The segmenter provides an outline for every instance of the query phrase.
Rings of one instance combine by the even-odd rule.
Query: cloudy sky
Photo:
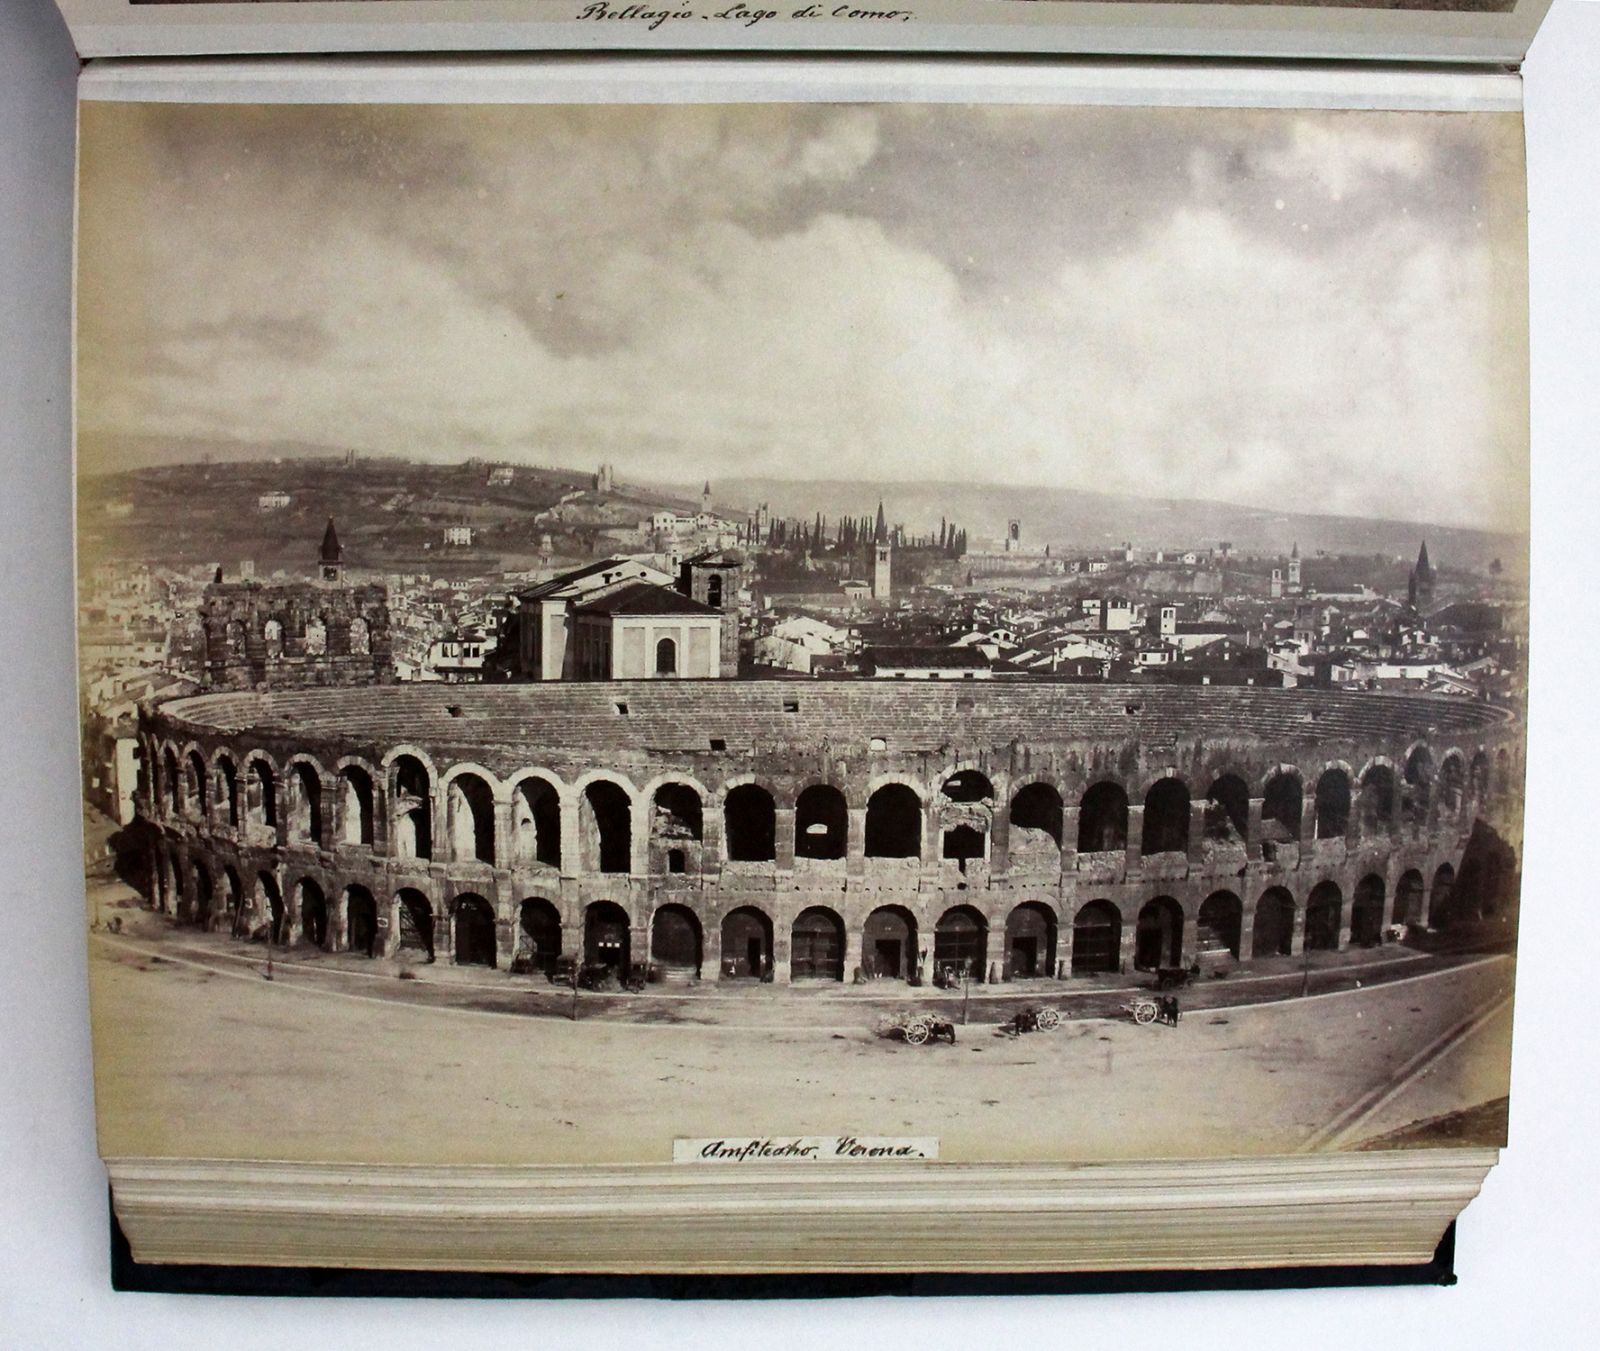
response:
[[[584,467],[609,459],[623,476],[681,481],[739,475],[1031,483],[1518,529],[1526,513],[1525,273],[1520,122],[1502,115],[922,106],[646,107],[244,107],[85,104],[80,289],[80,426],[95,433],[269,444],[296,443],[454,461],[469,455]]]

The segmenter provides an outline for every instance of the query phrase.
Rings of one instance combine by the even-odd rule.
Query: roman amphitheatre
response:
[[[1245,968],[1264,958],[1379,944],[1398,927],[1439,933],[1515,900],[1512,878],[1523,762],[1520,722],[1488,704],[1425,696],[1245,687],[757,680],[300,690],[196,695],[144,711],[139,728],[139,808],[152,899],[178,921],[294,948],[491,968],[506,981],[565,970],[600,971],[690,993],[745,983],[883,988],[941,980],[1050,991],[1087,978],[1171,967]]]

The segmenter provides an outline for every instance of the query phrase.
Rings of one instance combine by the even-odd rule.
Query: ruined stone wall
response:
[[[345,587],[306,582],[276,584],[245,581],[211,584],[203,595],[198,616],[203,637],[203,679],[209,688],[220,690],[278,689],[385,684],[395,680],[387,589],[380,582]]]

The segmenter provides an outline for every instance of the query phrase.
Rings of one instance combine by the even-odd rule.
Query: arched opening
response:
[[[1355,945],[1365,947],[1377,946],[1381,941],[1386,887],[1383,877],[1370,873],[1361,879],[1356,888],[1352,900],[1350,941]]]
[[[651,841],[656,849],[665,849],[669,855],[676,854],[679,867],[673,868],[669,856],[668,871],[686,871],[689,858],[698,856],[697,847],[703,841],[703,810],[700,796],[692,786],[678,782],[669,782],[658,787],[652,800]]]
[[[1342,768],[1332,767],[1325,770],[1319,778],[1315,790],[1315,839],[1343,838],[1348,830],[1351,811],[1351,786],[1349,776]]]
[[[176,847],[172,845],[168,851],[168,875],[171,882],[174,909],[180,909],[184,902],[187,894],[186,879],[182,859]]]
[[[1079,853],[1101,853],[1125,850],[1127,846],[1128,824],[1128,796],[1120,784],[1106,781],[1094,784],[1085,792],[1080,802],[1078,848]]]
[[[370,655],[371,632],[369,624],[364,618],[357,616],[348,625],[348,650],[351,655]]]
[[[397,948],[402,951],[420,951],[426,954],[428,960],[433,960],[435,953],[435,928],[432,908],[426,896],[416,889],[406,888],[400,890],[396,896],[398,935]]]
[[[848,813],[846,799],[838,789],[828,785],[816,784],[805,788],[797,797],[795,812],[795,851],[798,858],[822,860],[836,860],[845,858],[848,833]]]
[[[223,756],[218,759],[216,768],[217,782],[217,794],[225,824],[236,828],[240,823],[237,771],[233,762],[229,757]]]
[[[660,676],[674,676],[677,671],[677,644],[673,638],[662,638],[657,642],[655,650],[655,675]]]
[[[447,826],[453,860],[459,862],[480,862],[493,865],[495,861],[494,795],[487,782],[476,774],[468,772],[457,775],[450,780],[447,790]]]
[[[223,869],[223,894],[222,901],[229,924],[230,932],[235,936],[239,935],[240,916],[243,912],[243,890],[240,876],[232,865],[225,865]]]
[[[287,935],[287,912],[278,882],[271,873],[262,872],[257,875],[256,888],[256,901],[258,912],[268,927],[268,933],[272,942],[280,946],[285,943]]]
[[[1266,890],[1258,900],[1253,925],[1253,956],[1257,958],[1292,955],[1293,947],[1293,935],[1295,915],[1295,903],[1289,891],[1282,887],[1273,887]]]
[[[1107,900],[1093,900],[1081,907],[1074,918],[1071,969],[1073,975],[1112,974],[1121,969],[1121,916],[1117,907]]]
[[[666,851],[667,872],[676,876],[687,873],[687,855],[685,850],[681,848],[671,848]]]
[[[166,805],[170,815],[176,817],[183,814],[183,786],[177,758],[173,750],[169,747],[164,751],[161,762],[164,785],[166,792]]]
[[[1483,751],[1479,751],[1474,754],[1469,767],[1469,783],[1471,796],[1479,805],[1487,803],[1491,789],[1490,757]]]
[[[700,976],[703,948],[701,927],[698,919],[689,907],[679,904],[668,904],[658,908],[653,916],[651,930],[651,959],[666,978],[694,979]]]
[[[942,796],[950,802],[967,804],[992,802],[994,795],[992,783],[985,775],[974,769],[964,769],[949,777],[942,786]]]
[[[209,929],[213,907],[214,885],[209,871],[203,861],[196,859],[194,863],[194,919],[204,929]]]
[[[615,902],[601,901],[589,905],[585,911],[584,958],[587,965],[607,968],[620,976],[628,971],[631,964],[631,936],[627,913]]]
[[[1435,767],[1432,755],[1427,746],[1418,744],[1408,755],[1403,772],[1404,786],[1404,815],[1408,823],[1420,826],[1426,826],[1432,802],[1435,777]]]
[[[713,573],[707,578],[706,603],[712,608],[721,608],[723,601],[723,577],[717,573]]]
[[[208,777],[204,762],[198,752],[192,751],[187,754],[184,767],[186,803],[189,815],[197,819],[206,819],[209,813]]]
[[[527,777],[517,784],[512,794],[513,864],[520,866],[543,865],[558,869],[561,865],[561,815],[559,790],[545,778]]]
[[[899,906],[884,906],[871,911],[864,924],[862,962],[863,974],[870,978],[909,980],[917,964],[916,937],[917,927],[915,919],[909,911]]]
[[[1213,893],[1202,903],[1197,919],[1197,951],[1199,955],[1226,953],[1235,959],[1240,957],[1242,933],[1242,900],[1230,891],[1222,890]]]
[[[1357,808],[1359,827],[1362,834],[1378,834],[1386,831],[1394,823],[1396,806],[1396,790],[1394,773],[1387,765],[1375,764],[1368,767],[1362,776]]]
[[[348,951],[372,958],[377,955],[379,930],[376,900],[367,888],[358,884],[352,884],[345,889],[344,904],[346,920],[346,946]]]
[[[314,617],[307,623],[304,633],[304,649],[307,656],[326,656],[328,641],[328,626],[324,617]]]
[[[1183,913],[1180,905],[1172,897],[1157,897],[1146,903],[1139,912],[1136,926],[1134,964],[1136,969],[1149,970],[1178,967],[1182,964]]]
[[[1264,843],[1275,845],[1298,843],[1302,827],[1303,805],[1303,785],[1298,773],[1280,772],[1270,776],[1264,790],[1262,808],[1262,838]]]
[[[1403,873],[1397,883],[1394,910],[1395,923],[1411,926],[1422,926],[1425,922],[1425,883],[1422,873],[1414,868]]]
[[[808,979],[842,981],[844,977],[845,928],[841,917],[828,907],[814,906],[801,911],[792,928],[791,975],[793,980]]]
[[[948,978],[959,979],[966,978],[981,981],[985,978],[988,924],[982,914],[970,906],[957,906],[945,911],[936,923],[934,933],[934,969]]]
[[[920,856],[922,832],[922,805],[918,794],[907,785],[892,782],[877,789],[867,801],[865,826],[865,853],[867,857],[903,858]]]
[[[604,873],[627,873],[631,871],[631,807],[627,792],[617,783],[598,779],[586,786],[580,805],[580,825],[581,859],[585,871]]]
[[[1187,849],[1189,833],[1190,795],[1186,784],[1178,778],[1168,777],[1156,782],[1147,792],[1145,800],[1141,855],[1145,857],[1172,852],[1182,852]]]
[[[305,941],[318,948],[326,948],[328,941],[328,912],[325,894],[319,884],[311,878],[304,878],[297,885],[297,900],[301,931]]]
[[[430,776],[422,762],[414,756],[402,755],[395,759],[391,768],[392,784],[390,799],[393,824],[393,846],[396,856],[402,859],[428,860],[432,858],[432,793]]]
[[[1464,802],[1465,779],[1462,757],[1454,753],[1446,756],[1441,764],[1437,780],[1437,797],[1442,811],[1453,817],[1460,812]]]
[[[1236,774],[1225,774],[1216,779],[1208,790],[1204,826],[1206,838],[1214,842],[1243,844],[1247,841],[1250,799],[1248,784]]]
[[[340,771],[340,831],[343,842],[350,845],[372,845],[374,837],[374,793],[372,779],[365,769],[350,764]]]
[[[1064,805],[1060,793],[1051,784],[1035,782],[1022,787],[1012,799],[1009,812],[1009,854],[1013,863],[1021,862],[1036,854],[1042,855],[1047,861],[1058,857],[1063,840]]]
[[[555,905],[546,898],[528,898],[523,901],[519,909],[519,954],[529,971],[539,971],[550,977],[562,952],[561,922],[560,915]]]
[[[1053,977],[1056,970],[1057,929],[1054,911],[1048,906],[1035,902],[1024,902],[1011,909],[1006,922],[1006,956],[1008,977],[1014,980]]]
[[[1312,889],[1307,902],[1305,937],[1305,947],[1311,951],[1336,950],[1339,945],[1342,905],[1342,893],[1336,882],[1325,880]]]
[[[770,792],[758,784],[748,783],[737,786],[727,793],[723,810],[727,856],[732,861],[748,862],[773,861],[776,855],[776,815],[775,802]]]
[[[288,776],[289,797],[287,814],[288,836],[291,843],[310,843],[320,845],[322,841],[322,787],[320,774],[314,767],[303,761],[298,761],[290,766]]]
[[[721,974],[724,979],[770,980],[772,969],[773,929],[770,918],[759,909],[749,906],[741,906],[729,912],[721,923]]]
[[[275,618],[266,621],[263,630],[263,639],[265,654],[268,659],[277,659],[282,657],[284,652],[284,624],[279,620]]]
[[[459,966],[486,966],[492,968],[496,965],[495,918],[493,908],[484,897],[468,893],[456,896],[452,902],[455,964]]]
[[[1455,871],[1451,864],[1445,863],[1437,868],[1433,877],[1429,901],[1428,924],[1431,929],[1447,929],[1456,919],[1454,903]]]
[[[987,836],[972,824],[962,823],[946,829],[943,834],[942,847],[942,858],[957,862],[962,872],[966,871],[969,861],[985,859],[987,851]]]

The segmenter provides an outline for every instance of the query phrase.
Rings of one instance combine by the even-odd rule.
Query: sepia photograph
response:
[[[737,1164],[819,1158],[1025,1164],[1253,1157],[1504,1144],[1521,859],[1528,622],[1527,254],[1522,122],[1516,113],[999,104],[212,104],[102,101],[81,106],[76,374],[79,645],[88,938],[100,1145],[106,1156],[412,1165]]]

